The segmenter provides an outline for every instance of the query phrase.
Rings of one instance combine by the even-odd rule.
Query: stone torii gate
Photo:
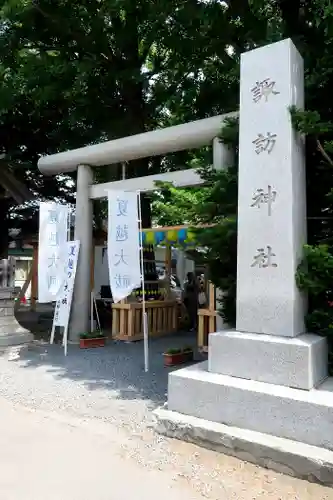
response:
[[[156,411],[159,431],[172,436],[194,441],[278,470],[333,484],[333,383],[327,376],[327,348],[326,339],[305,332],[306,299],[296,287],[295,276],[306,238],[306,205],[304,140],[293,130],[289,108],[292,104],[301,109],[304,105],[304,80],[303,61],[292,42],[288,39],[243,54],[241,60],[239,162],[237,280],[237,317],[235,330],[216,333],[209,335],[209,361],[169,373],[168,408]],[[194,171],[140,178],[94,186],[91,167],[161,154],[205,145],[214,141],[214,165],[220,167],[226,164],[230,152],[214,138],[218,135],[225,115],[113,141],[44,158],[39,161],[39,170],[49,175],[78,169],[75,237],[81,241],[81,252],[74,298],[72,336],[88,327],[92,212],[91,200],[106,195],[105,189],[154,189],[154,180],[169,180],[181,185],[199,184],[200,180]]]
[[[156,181],[173,182],[174,186],[182,187],[193,186],[202,184],[202,180],[195,169],[179,171],[99,184],[93,184],[93,167],[118,163],[189,149],[197,148],[213,143],[213,163],[215,168],[222,168],[229,165],[232,160],[232,152],[218,138],[225,119],[237,115],[237,113],[231,113],[184,124],[115,140],[41,158],[38,163],[39,169],[46,175],[53,175],[77,170],[76,214],[75,219],[75,239],[80,240],[80,249],[72,308],[70,330],[70,340],[76,341],[78,334],[89,329],[90,295],[90,265],[92,253],[92,203],[94,199],[107,197],[107,191],[116,189],[130,191],[150,192],[156,189]]]

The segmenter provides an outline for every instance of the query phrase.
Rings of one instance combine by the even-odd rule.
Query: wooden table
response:
[[[112,305],[112,338],[116,340],[135,341],[143,339],[142,310],[142,303],[138,302],[128,302],[122,301]],[[146,301],[146,308],[148,323],[148,328],[149,336],[161,336],[176,331],[178,326],[178,309],[177,302],[172,300],[164,300],[160,301]]]

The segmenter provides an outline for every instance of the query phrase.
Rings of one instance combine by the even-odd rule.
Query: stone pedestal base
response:
[[[1,288],[0,291],[0,347],[5,347],[27,343],[33,340],[33,335],[27,330],[20,326],[14,315],[14,288]]]
[[[157,423],[156,430],[162,434],[191,442],[277,471],[329,485],[333,485],[333,378],[328,378],[316,389],[304,390],[214,373],[208,371],[208,361],[169,373],[167,408],[159,409],[154,412]],[[304,358],[304,364],[312,363],[312,347],[307,347],[306,339],[301,339],[299,359]],[[254,369],[252,362],[246,363],[244,355],[245,351],[240,345],[241,356],[249,371]],[[217,356],[221,362],[221,353],[210,351],[209,355]],[[279,367],[278,354],[272,365]],[[272,356],[268,356],[267,363],[272,362]],[[214,367],[210,360],[210,369]]]
[[[168,409],[183,414],[218,423],[259,432],[278,437],[285,438],[315,446],[333,450],[333,378],[327,379],[319,388],[307,391],[217,374],[209,372],[207,362],[203,362],[174,372],[169,374],[168,397]]]
[[[168,385],[168,409],[156,411],[157,430],[163,434],[184,439],[290,474],[315,479],[331,484],[333,480],[330,476],[333,470],[333,378],[327,378],[327,339],[307,333],[293,338],[245,333],[234,331],[224,331],[209,335],[209,361],[170,373]]]
[[[326,339],[312,334],[305,334],[291,338],[259,334],[255,334],[232,331],[225,331],[209,335],[209,355],[208,370],[213,373],[217,373],[256,381],[308,390],[320,384],[327,376],[327,368],[328,356]]]

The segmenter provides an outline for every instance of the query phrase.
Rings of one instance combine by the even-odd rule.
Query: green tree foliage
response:
[[[270,1],[254,0],[247,2],[241,0],[229,4],[233,12],[242,12],[240,31],[246,30],[248,43],[245,48],[251,48],[287,37],[291,37],[304,58],[305,72],[306,112],[291,110],[296,128],[306,136],[307,200],[308,228],[308,240],[310,244],[305,250],[305,261],[301,264],[297,278],[299,286],[309,293],[309,314],[307,321],[309,330],[330,336],[332,326],[331,297],[332,291],[330,269],[330,261],[332,257],[333,216],[332,211],[333,181],[332,170],[333,166],[332,103],[330,94],[333,83],[333,11],[330,0],[297,1],[289,2],[282,0]],[[236,170],[229,169],[214,195],[221,212],[221,217],[216,227],[204,232],[200,236],[202,244],[206,243],[207,253],[205,257],[213,282],[230,292],[224,302],[224,313],[231,324],[235,318],[234,311],[236,269],[235,263],[236,257],[236,187],[233,191],[228,184],[228,175],[231,182],[237,182]],[[209,189],[205,204],[196,204],[197,213],[193,215],[193,224],[205,213],[209,220],[210,194]],[[224,131],[233,135],[237,129],[232,127]],[[175,195],[173,201],[173,213],[177,212]],[[221,274],[222,265],[224,265],[223,277],[215,278]],[[228,199],[233,192],[233,206]],[[192,217],[192,209],[185,218]],[[227,283],[220,282],[226,277]]]
[[[308,293],[309,301],[308,315],[306,319],[308,330],[326,336],[328,340],[330,352],[329,366],[331,373],[333,367],[332,360],[333,344],[332,339],[333,315],[331,267],[333,259],[333,218],[332,205],[333,181],[332,174],[333,162],[331,157],[333,150],[332,105],[330,94],[333,82],[333,57],[332,53],[333,45],[333,12],[331,1],[321,1],[307,2],[299,20],[299,40],[305,59],[306,78],[305,82],[307,111],[292,110],[294,125],[306,138],[307,205],[308,219],[308,239],[309,245],[305,247],[304,260],[300,265],[297,275],[297,282],[301,289]]]
[[[171,186],[163,185],[164,190],[155,194],[153,205],[153,211],[156,216],[156,222],[163,225],[184,224],[189,224],[196,236],[196,249],[187,251],[189,257],[193,258],[197,263],[207,265],[208,277],[216,287],[226,292],[221,302],[220,312],[224,319],[231,325],[235,324],[236,312],[235,302],[236,296],[237,246],[237,192],[238,170],[237,166],[238,154],[238,120],[233,118],[221,132],[221,140],[228,145],[233,147],[236,154],[233,164],[222,170],[216,171],[211,167],[200,167],[199,171],[205,183],[205,187],[198,189],[178,189]],[[200,229],[200,225],[206,226]]]
[[[329,362],[329,369],[333,374],[333,289],[332,285],[333,257],[332,212],[333,191],[331,178],[332,174],[333,162],[331,156],[333,149],[332,122],[322,120],[319,111],[300,111],[296,109],[291,109],[295,128],[306,136],[308,149],[312,150],[318,161],[315,173],[317,183],[324,181],[328,184],[318,186],[321,193],[320,206],[313,208],[318,210],[316,218],[310,218],[308,226],[309,230],[315,228],[315,232],[309,235],[311,244],[305,246],[304,257],[299,266],[296,278],[299,288],[307,293],[309,301],[308,313],[306,318],[307,330],[327,337],[330,355]],[[308,207],[312,206],[311,193],[315,191],[314,186],[309,185],[315,174],[307,169],[308,185],[307,191],[308,199]]]
[[[203,1],[167,0],[98,0],[74,2],[67,0],[4,0],[0,12],[1,31],[0,38],[0,128],[1,146],[17,175],[38,194],[52,198],[71,193],[66,187],[67,178],[48,179],[40,175],[36,168],[37,158],[42,155],[102,140],[115,138],[236,109],[238,105],[238,87],[239,59],[241,52],[274,38],[279,24],[271,1],[262,6],[246,1],[227,2],[218,0]],[[185,152],[165,158],[148,159],[130,163],[127,168],[129,176],[146,174],[190,164],[194,154]],[[98,172],[98,180],[119,179],[120,169],[104,169]]]
[[[333,374],[333,291],[332,287],[333,257],[332,247],[324,244],[319,244],[305,247],[304,258],[298,269],[297,276],[297,281],[299,288],[307,293],[309,298],[309,310],[306,319],[307,330],[321,335],[327,337],[329,348],[329,365],[330,373]]]
[[[310,247],[325,243],[330,254],[332,242],[332,204],[333,182],[331,157],[333,148],[331,90],[333,86],[333,10],[330,0],[181,0],[95,0],[74,2],[67,0],[3,0],[0,11],[0,125],[1,151],[17,177],[25,182],[38,197],[63,198],[72,194],[66,178],[50,179],[39,174],[35,166],[40,155],[188,121],[238,109],[239,60],[242,52],[290,36],[304,57],[307,113],[294,112],[295,125],[306,134],[308,234]],[[186,190],[178,193],[170,188],[153,200],[157,218],[166,223],[186,221],[193,223],[217,223],[213,228],[199,236],[208,249],[205,259],[210,263],[212,280],[222,274],[228,282],[219,284],[229,291],[228,300],[232,302],[235,288],[237,163],[224,172],[216,173],[203,166],[212,164],[208,149],[195,152],[185,152],[163,158],[150,158],[131,163],[127,168],[129,177],[182,167],[200,166],[209,187],[189,194]],[[97,174],[99,180],[119,178],[120,169],[103,168]],[[226,129],[233,135],[237,134],[237,125]],[[233,316],[229,307],[228,319]]]
[[[210,1],[161,0],[154,2],[147,0],[98,0],[74,2],[67,0],[5,0],[0,11],[1,32],[0,37],[0,129],[1,145],[16,172],[37,194],[51,198],[66,194],[66,178],[48,179],[37,173],[36,164],[39,156],[104,140],[142,132],[161,126],[165,126],[234,109],[237,105],[238,56],[246,45],[246,31],[232,21],[237,12],[231,13],[224,2]],[[141,175],[174,168],[187,162],[191,155],[185,153],[163,159],[159,158],[136,161],[127,166],[127,176]],[[119,178],[120,170],[103,168],[96,174],[99,181]],[[225,98],[221,102],[221,91]]]

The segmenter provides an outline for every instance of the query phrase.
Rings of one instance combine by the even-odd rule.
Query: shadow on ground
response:
[[[90,391],[101,389],[113,391],[111,398],[133,400],[142,399],[149,400],[148,405],[153,408],[163,403],[166,399],[168,372],[181,367],[171,368],[164,367],[163,352],[170,348],[184,347],[189,345],[196,349],[196,335],[192,333],[178,333],[155,339],[151,339],[149,343],[149,373],[144,372],[143,341],[129,343],[109,341],[107,346],[103,348],[84,350],[75,345],[69,345],[67,358],[65,357],[62,346],[38,343],[22,351],[18,360],[21,369],[31,369],[42,367],[56,379],[70,379],[78,383],[82,383]]]

